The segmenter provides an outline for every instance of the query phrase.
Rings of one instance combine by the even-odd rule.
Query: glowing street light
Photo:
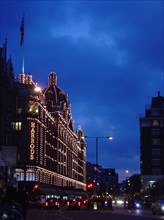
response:
[[[126,170],[125,173],[131,175],[133,175],[133,172],[128,170]]]
[[[84,136],[84,138],[92,138],[96,139],[96,165],[98,165],[98,140],[101,138],[105,138],[111,140],[113,140],[113,137],[111,136],[102,137],[96,136]]]
[[[42,89],[38,86],[36,86],[34,90],[36,91],[34,92],[40,92],[41,90]]]
[[[94,138],[96,141],[96,166],[95,181],[95,193],[97,193],[97,184],[98,186],[97,179],[98,165],[98,140],[101,138],[105,138],[111,140],[113,140],[113,137],[111,136],[102,137],[96,136],[84,136],[84,138]]]

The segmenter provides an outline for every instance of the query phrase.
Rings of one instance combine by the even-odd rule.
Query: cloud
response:
[[[144,113],[145,105],[150,103],[152,96],[156,96],[158,90],[164,91],[162,80],[162,74],[164,71],[164,22],[163,1],[128,1],[123,1],[21,1],[1,1],[1,41],[7,37],[8,39],[8,53],[12,55],[16,76],[21,72],[22,52],[19,46],[20,35],[19,28],[23,12],[25,12],[25,43],[24,47],[25,57],[25,72],[29,72],[33,75],[33,79],[43,86],[43,88],[47,86],[48,76],[51,70],[57,72],[58,82],[58,86],[66,92],[71,102],[73,119],[75,120],[75,129],[80,124],[86,135],[100,136],[113,135],[114,139],[110,146],[109,151],[107,151],[108,140],[101,140],[100,145],[100,161],[101,165],[115,167],[120,173],[127,167],[132,168],[134,172],[139,171],[139,117],[140,113]],[[87,160],[95,162],[95,144],[94,140],[87,140]]]

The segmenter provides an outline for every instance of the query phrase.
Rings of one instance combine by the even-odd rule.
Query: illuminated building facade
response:
[[[30,182],[36,182],[45,185],[63,187],[86,190],[86,145],[83,136],[83,132],[80,126],[75,134],[74,129],[74,122],[72,117],[70,104],[67,96],[57,85],[57,78],[56,73],[52,72],[49,74],[48,87],[42,91],[37,86],[32,80],[32,77],[29,73],[26,77],[22,72],[19,76],[19,82],[15,84],[16,92],[15,102],[16,108],[16,114],[15,121],[12,122],[12,126],[14,134],[14,142],[18,149],[18,167],[16,170],[16,174],[20,183],[21,181]]]

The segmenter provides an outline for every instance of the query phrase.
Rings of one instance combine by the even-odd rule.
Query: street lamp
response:
[[[98,140],[101,138],[105,138],[111,140],[113,140],[113,137],[111,136],[102,137],[96,136],[84,136],[84,138],[94,138],[96,141],[96,165],[95,180],[95,185],[94,190],[95,188],[95,193],[97,193],[97,179],[98,165]]]
[[[133,172],[128,170],[126,170],[125,173],[130,175],[133,176]]]
[[[111,140],[113,140],[113,137],[111,136],[102,137],[96,136],[95,137],[91,136],[83,136],[86,138],[94,138],[96,141],[96,165],[98,165],[98,140],[101,138],[105,138]]]

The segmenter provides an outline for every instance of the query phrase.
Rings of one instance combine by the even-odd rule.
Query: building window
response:
[[[161,164],[161,160],[159,159],[152,159],[152,165],[155,166],[160,166]]]
[[[152,174],[155,175],[161,175],[161,169],[152,169]]]
[[[160,149],[160,148],[152,148],[152,156],[160,156],[160,152],[161,154]]]
[[[13,130],[17,131],[21,131],[22,129],[22,122],[12,122],[11,125]]]
[[[160,129],[155,128],[154,127],[151,131],[152,136],[160,136]]]
[[[161,142],[160,139],[157,139],[153,138],[152,141],[152,145],[160,145]]]
[[[152,116],[159,116],[159,111],[157,110],[152,110]]]
[[[35,181],[35,172],[31,170],[30,172],[30,170],[26,172],[26,181]]]
[[[19,179],[20,181],[24,181],[24,172],[20,172],[19,175]]]
[[[154,180],[149,180],[149,187],[152,188],[153,188],[153,186],[155,182]]]
[[[22,114],[22,108],[18,108],[18,114]]]
[[[159,124],[158,120],[153,120],[153,126],[158,126]]]
[[[13,175],[16,177],[17,181],[24,181],[25,173],[24,175],[24,170],[20,169],[16,169],[16,173]]]

